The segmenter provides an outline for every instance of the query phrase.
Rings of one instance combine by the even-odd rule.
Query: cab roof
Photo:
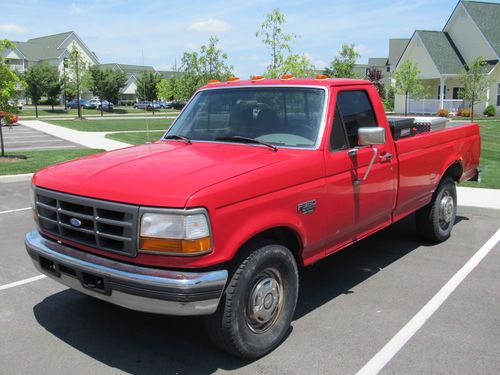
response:
[[[358,85],[362,85],[371,84],[371,82],[367,80],[356,79],[336,78],[317,79],[309,78],[293,78],[289,79],[264,79],[244,80],[210,83],[200,88],[201,89],[244,86],[260,86],[267,85],[271,86],[275,85],[308,86],[321,86],[328,87],[335,86]]]

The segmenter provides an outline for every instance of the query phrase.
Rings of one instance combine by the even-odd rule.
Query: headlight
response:
[[[211,240],[209,223],[206,215],[202,213],[183,214],[143,213],[141,221],[139,248],[142,252],[177,255],[198,255],[210,251],[211,247]]]

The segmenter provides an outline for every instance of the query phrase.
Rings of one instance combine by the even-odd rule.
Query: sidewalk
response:
[[[20,124],[33,129],[49,134],[68,141],[79,144],[85,147],[97,149],[103,149],[107,151],[118,149],[131,146],[130,144],[105,138],[106,132],[87,132],[79,131],[51,124],[37,120],[20,120]]]

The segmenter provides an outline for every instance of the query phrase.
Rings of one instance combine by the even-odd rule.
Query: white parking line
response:
[[[33,209],[30,207],[25,207],[27,208],[11,209],[13,210],[0,211],[0,214],[5,214],[9,213],[25,211]]]
[[[4,290],[18,286],[36,281],[46,278],[48,276],[43,275],[40,275],[22,280],[4,285],[0,286],[0,291],[3,290]]]
[[[357,375],[374,375],[379,373],[386,365],[401,349],[426,322],[460,284],[481,261],[495,246],[500,240],[500,229],[470,258],[470,259],[442,288],[387,344],[358,371]]]

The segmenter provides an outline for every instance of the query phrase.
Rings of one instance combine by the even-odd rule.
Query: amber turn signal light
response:
[[[240,81],[240,78],[238,77],[231,77],[226,81],[229,82],[236,82]]]
[[[210,237],[206,237],[194,240],[176,239],[169,239],[149,237],[141,237],[139,243],[139,247],[142,252],[170,255],[192,255],[209,251],[211,248],[211,242]]]
[[[220,81],[215,79],[210,79],[212,80],[208,80],[208,84],[213,84],[220,83]]]
[[[290,74],[285,74],[287,75],[284,75],[280,78],[283,80],[289,80],[295,78],[294,76]]]
[[[330,78],[326,75],[318,75],[314,78],[317,80],[324,80]]]
[[[251,81],[260,81],[265,79],[265,77],[260,75],[256,76],[252,76],[251,78]]]

